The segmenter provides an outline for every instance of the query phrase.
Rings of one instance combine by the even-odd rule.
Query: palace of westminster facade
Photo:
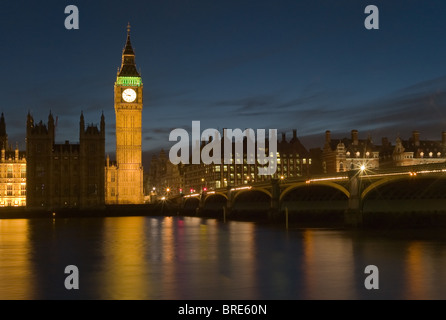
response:
[[[375,144],[371,138],[359,139],[357,130],[352,130],[349,138],[333,138],[330,131],[325,132],[325,143],[322,148],[306,149],[297,136],[297,131],[293,130],[292,138],[288,141],[284,132],[277,146],[277,172],[272,176],[261,176],[257,174],[257,164],[248,164],[245,152],[242,160],[236,163],[207,165],[201,164],[173,165],[168,159],[164,150],[152,158],[149,170],[144,177],[142,162],[142,128],[143,84],[135,63],[135,54],[130,41],[130,27],[128,27],[127,40],[122,53],[122,61],[114,87],[114,103],[116,122],[116,161],[111,161],[105,154],[105,118],[101,116],[100,125],[87,125],[81,112],[79,124],[79,143],[64,142],[60,144],[55,142],[55,129],[57,124],[50,111],[47,123],[35,122],[33,116],[28,112],[26,124],[26,151],[21,151],[9,145],[4,114],[0,118],[0,207],[26,207],[32,209],[79,208],[98,208],[106,205],[139,204],[166,196],[203,192],[221,188],[241,186],[273,178],[284,179],[315,174],[340,172],[354,169],[365,162],[370,169],[392,166],[402,166],[429,163],[446,162],[446,132],[442,132],[441,140],[420,140],[420,133],[416,130],[408,140],[397,138],[394,146],[384,137],[380,144]]]

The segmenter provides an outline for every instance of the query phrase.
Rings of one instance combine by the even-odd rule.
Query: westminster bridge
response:
[[[441,163],[370,170],[365,167],[341,173],[271,180],[239,186],[223,188],[200,193],[185,195],[182,199],[182,209],[195,210],[197,214],[209,212],[214,212],[218,215],[234,216],[242,212],[254,214],[262,213],[267,215],[269,219],[282,219],[282,217],[299,213],[311,214],[315,212],[337,212],[342,214],[342,219],[346,225],[355,226],[362,225],[364,214],[436,213],[446,215],[446,163]]]

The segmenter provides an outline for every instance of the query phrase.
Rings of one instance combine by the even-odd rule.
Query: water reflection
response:
[[[28,236],[28,220],[0,220],[0,299],[31,299],[35,298],[34,291],[34,275],[30,263],[30,244]]]
[[[354,264],[351,239],[340,236],[338,232],[323,230],[305,230],[303,233],[303,249],[304,253],[302,261],[305,284],[303,291],[303,297],[307,299],[352,299],[356,298]],[[337,291],[336,295],[332,294]]]
[[[446,293],[446,240],[434,235],[420,239],[410,231],[399,236],[325,229],[301,229],[291,230],[242,222],[229,222],[181,217],[125,217],[119,218],[8,220],[0,220],[0,299],[229,299],[446,299]],[[70,264],[78,266],[80,273],[80,291],[66,290],[63,284],[65,279],[64,268]],[[368,290],[364,288],[365,267],[372,264],[379,268],[379,290]]]
[[[242,292],[235,293],[241,297],[248,297],[254,295],[253,274],[253,224],[241,224],[234,232],[233,225],[228,224],[223,227],[216,220],[204,220],[192,218],[175,219],[170,217],[156,218],[133,217],[131,218],[114,218],[106,219],[103,245],[104,257],[96,287],[102,288],[99,299],[218,299],[223,294],[233,295],[233,290],[237,291],[239,282],[245,284]]]
[[[136,299],[141,299],[150,294],[155,289],[151,286],[147,286],[151,272],[150,264],[146,257],[147,247],[150,242],[144,241],[147,230],[142,217],[133,217],[129,219],[116,218],[118,219],[105,219],[105,224],[102,247],[103,255],[102,265],[97,272],[98,284],[94,287],[102,288],[99,292],[99,299],[122,299],[134,297]]]
[[[444,271],[444,267],[446,264],[446,252],[443,247],[439,250],[438,246],[417,241],[408,244],[405,268],[406,269],[402,271],[406,279],[406,299],[434,299],[440,297],[445,298],[443,288],[446,283],[446,277]]]

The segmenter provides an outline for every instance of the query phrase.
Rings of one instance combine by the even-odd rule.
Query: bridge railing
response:
[[[446,162],[441,163],[437,163],[392,167],[371,169],[365,168],[363,172],[359,169],[335,173],[325,174],[318,174],[295,177],[290,177],[283,179],[274,179],[279,181],[284,184],[289,184],[306,181],[311,182],[331,180],[335,181],[338,180],[347,180],[352,174],[361,173],[361,178],[371,178],[375,177],[377,178],[382,175],[418,174],[429,173],[446,173]],[[271,186],[273,178],[267,180],[259,182],[255,182],[250,184],[241,184],[228,187],[219,188],[208,192],[219,192],[217,193],[227,192],[229,187],[230,190],[234,190],[242,188],[259,188]]]

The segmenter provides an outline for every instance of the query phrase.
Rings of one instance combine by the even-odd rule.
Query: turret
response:
[[[48,117],[48,132],[53,141],[54,141],[55,137],[55,125],[53,116],[50,110],[50,113]]]
[[[4,115],[2,112],[0,119],[0,138],[6,149],[8,147],[8,143],[6,129],[6,127]]]
[[[27,134],[29,131],[34,125],[33,117],[31,116],[30,112],[28,112],[27,117]]]
[[[6,149],[8,150],[9,149],[8,138],[6,131],[6,125],[4,115],[2,112],[0,119],[0,138],[1,144],[3,144],[5,148]]]
[[[415,146],[419,146],[420,144],[419,138],[420,134],[420,132],[416,130],[414,131],[413,131],[412,135],[413,141]]]
[[[102,136],[105,137],[105,117],[103,112],[102,111],[101,120],[100,127],[100,131]]]
[[[85,132],[85,123],[83,113],[83,111],[81,111],[79,126],[79,133],[81,141],[83,136],[84,136]]]
[[[331,142],[331,131],[327,130],[325,133],[325,142],[328,146]]]
[[[352,130],[351,133],[352,144],[354,145],[358,145],[358,130]]]

